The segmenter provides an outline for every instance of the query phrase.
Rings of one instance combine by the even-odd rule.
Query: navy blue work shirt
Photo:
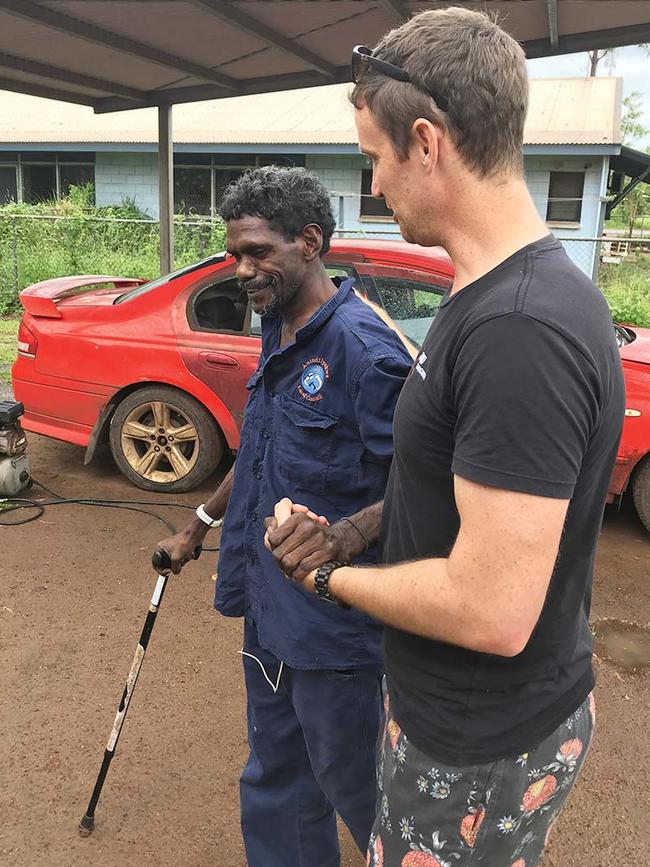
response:
[[[296,334],[295,342],[280,348],[282,320],[278,315],[262,318],[262,351],[258,368],[246,386],[249,390],[231,493],[223,527],[215,606],[225,616],[245,616],[255,621],[261,646],[296,669],[346,668],[381,663],[382,627],[360,611],[343,609],[322,600],[286,578],[263,543],[265,518],[273,514],[275,504],[285,496],[327,517],[331,524],[383,499],[393,452],[392,425],[395,403],[412,362],[400,340],[354,292],[351,280],[344,280],[337,291]],[[376,552],[372,548],[359,562],[376,562]]]

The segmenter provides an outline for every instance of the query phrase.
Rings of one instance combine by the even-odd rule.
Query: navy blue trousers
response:
[[[276,693],[267,681],[257,660],[243,656],[247,692],[248,738],[251,753],[240,780],[241,824],[249,867],[338,867],[340,862],[335,813],[341,816],[362,852],[366,850],[375,816],[376,782],[375,753],[378,734],[383,721],[381,674],[378,668],[339,670],[295,670],[284,664]],[[255,625],[244,623],[244,651],[260,660],[272,685],[276,685],[281,661],[259,646]]]

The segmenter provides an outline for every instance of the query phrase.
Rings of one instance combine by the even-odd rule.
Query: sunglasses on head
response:
[[[448,111],[448,104],[447,100],[431,90],[425,89],[413,81],[409,73],[402,68],[373,56],[371,49],[365,46],[358,45],[353,48],[351,63],[351,73],[352,81],[356,84],[364,73],[369,68],[376,72],[396,80],[411,83],[416,87],[429,95],[434,101],[439,109],[443,111]]]

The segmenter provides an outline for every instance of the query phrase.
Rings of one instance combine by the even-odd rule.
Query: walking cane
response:
[[[168,553],[160,548],[153,553],[152,562],[154,569],[159,573],[144,624],[111,731],[97,779],[86,811],[79,824],[79,834],[84,837],[90,836],[94,828],[94,819],[95,811],[117,744],[138,677],[164,592],[168,576],[161,574],[163,570],[171,570],[171,561]],[[200,552],[200,548],[195,553],[195,558]]]

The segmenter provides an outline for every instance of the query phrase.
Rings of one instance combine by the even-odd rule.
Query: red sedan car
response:
[[[28,287],[20,295],[25,312],[19,330],[18,358],[13,368],[14,394],[25,405],[24,428],[86,447],[87,464],[101,442],[108,441],[118,468],[143,489],[172,492],[192,489],[214,471],[226,449],[236,450],[247,393],[245,385],[256,366],[261,346],[259,318],[250,309],[234,275],[235,262],[225,254],[218,254],[152,282],[129,278],[89,275],[54,279]],[[419,346],[454,275],[450,261],[442,250],[421,248],[396,241],[335,240],[325,262],[332,277],[353,277],[358,290],[384,308],[409,339]],[[623,493],[631,482],[639,515],[650,530],[650,331],[616,327],[627,384],[628,406],[622,443],[610,490],[610,500]]]

